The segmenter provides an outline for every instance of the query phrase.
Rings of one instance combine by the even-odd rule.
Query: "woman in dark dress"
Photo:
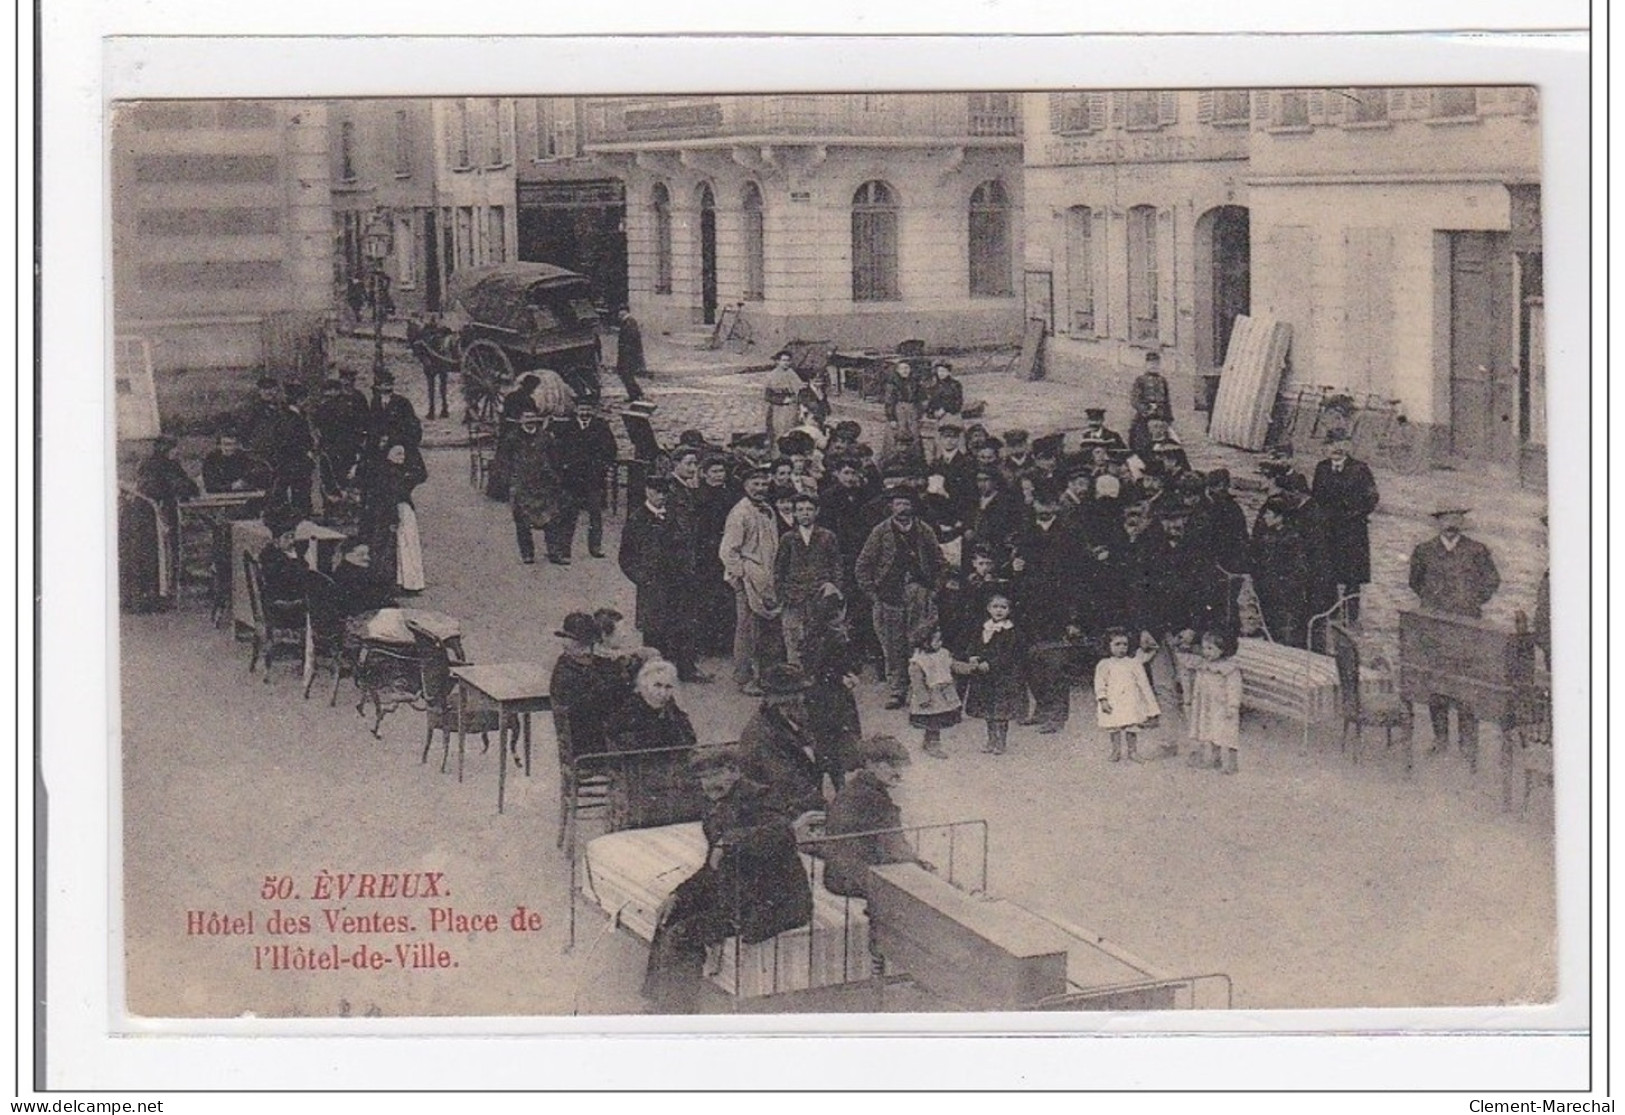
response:
[[[629,755],[602,768],[611,776],[610,808],[611,829],[642,828],[693,820],[702,811],[697,787],[686,768],[698,740],[688,715],[675,703],[678,686],[676,666],[662,659],[652,659],[638,671],[633,694],[611,712],[604,729],[605,750],[612,754],[659,751],[664,753]]]
[[[174,458],[179,443],[170,436],[156,438],[151,454],[138,466],[134,495],[128,495],[120,510],[121,600],[126,611],[147,611],[172,608],[176,600],[180,570],[180,538],[179,501],[197,496],[197,486]]]
[[[372,564],[380,581],[397,585],[405,592],[419,592],[425,587],[421,545],[412,493],[428,478],[421,454],[413,454],[407,446],[397,443],[388,447],[383,456],[362,466],[360,536],[368,546]]]

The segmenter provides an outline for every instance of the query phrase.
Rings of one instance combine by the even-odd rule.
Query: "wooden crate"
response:
[[[1012,903],[969,895],[913,863],[870,868],[869,926],[889,967],[906,973],[920,985],[961,1008],[979,1010],[1016,1009],[1067,992],[1068,950],[1075,942],[1057,926]]]

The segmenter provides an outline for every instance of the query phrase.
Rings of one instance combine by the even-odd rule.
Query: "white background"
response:
[[[1589,970],[1588,812],[1605,785],[1604,724],[1596,723],[1596,769],[1559,768],[1563,1002],[1552,1009],[1165,1016],[1157,1024],[1232,1031],[1229,1036],[971,1038],[918,1032],[966,1027],[966,1018],[840,1018],[824,1024],[846,1037],[420,1039],[372,1037],[111,1039],[108,930],[116,784],[110,781],[116,622],[107,536],[112,411],[106,401],[108,326],[102,106],[111,96],[437,94],[876,88],[1532,82],[1541,85],[1547,161],[1543,187],[1550,336],[1553,591],[1559,650],[1558,738],[1584,738],[1589,688],[1588,582],[1588,496],[1603,503],[1606,476],[1589,472],[1589,429],[1602,429],[1605,382],[1588,401],[1589,259],[1586,40],[1571,38],[1064,38],[1075,4],[937,3],[883,13],[847,0],[775,10],[764,4],[600,4],[521,20],[501,5],[329,4],[285,2],[253,8],[201,3],[55,5],[44,12],[44,346],[40,686],[50,813],[50,1082],[61,1088],[354,1087],[425,1088],[691,1087],[1450,1088],[1583,1088],[1592,1049],[1585,1039]],[[1303,4],[1258,5],[1206,14],[1143,2],[1124,7],[1117,28],[1203,30],[1581,26],[1585,5],[1368,3],[1333,13]],[[806,42],[782,39],[493,39],[103,40],[107,34],[456,34],[718,31],[734,27],[777,32],[974,32],[998,37]],[[560,1031],[573,1019],[354,1023],[345,1034]],[[19,836],[23,894],[19,1012],[27,1084],[29,835],[26,816]],[[27,797],[31,701],[20,691],[19,777]],[[779,1016],[720,1023],[781,1032],[819,1021]],[[1379,1035],[1416,1030],[1526,1030],[1524,1036]],[[1032,1017],[975,1018],[984,1028],[1032,1026]],[[853,1037],[861,1030],[915,1030],[912,1038]],[[281,1030],[331,1035],[333,1019]],[[23,551],[32,543],[26,494],[19,524]],[[29,397],[27,355],[18,366],[19,402]],[[30,415],[21,407],[18,448],[29,446]],[[1102,1021],[1047,1018],[1045,1026],[1102,1025]],[[32,486],[31,462],[18,458],[21,489]],[[574,1028],[606,1032],[615,1024],[597,1018]],[[1329,1029],[1368,1035],[1280,1036]]]

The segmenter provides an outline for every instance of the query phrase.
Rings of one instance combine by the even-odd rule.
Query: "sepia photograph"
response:
[[[1440,1008],[1551,1004],[1559,994],[1540,95],[1525,85],[1184,88],[114,101],[107,115],[116,474],[118,826],[123,1018],[139,1020]]]

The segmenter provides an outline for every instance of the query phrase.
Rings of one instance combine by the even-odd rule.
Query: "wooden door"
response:
[[[1454,455],[1476,460],[1516,461],[1517,450],[1517,369],[1512,300],[1511,256],[1507,233],[1456,232],[1451,235],[1450,404],[1451,445]]]
[[[1236,318],[1250,313],[1250,229],[1249,212],[1245,207],[1227,206],[1217,210],[1212,230],[1213,348],[1213,366],[1222,366]]]
[[[700,232],[702,321],[706,324],[715,324],[718,304],[717,245],[716,215],[713,195],[708,187],[702,187],[700,211]]]

